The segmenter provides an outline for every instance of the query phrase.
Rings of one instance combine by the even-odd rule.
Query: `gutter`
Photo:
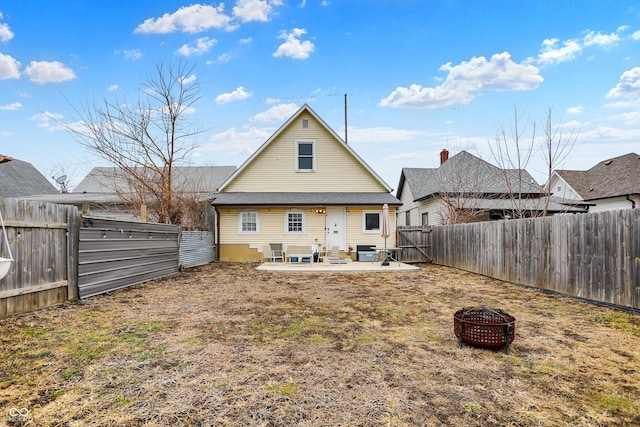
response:
[[[220,228],[219,213],[215,205],[213,205],[215,222],[215,233],[214,240],[216,256],[216,261],[219,262],[220,258]]]
[[[631,208],[634,209],[636,208],[636,203],[635,201],[631,199],[629,194],[626,195],[626,200],[630,202],[631,204]]]

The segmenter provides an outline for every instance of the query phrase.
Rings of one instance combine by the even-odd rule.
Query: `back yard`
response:
[[[630,314],[548,294],[448,268],[424,264],[419,272],[339,275],[262,273],[245,264],[214,264],[104,296],[0,320],[0,409],[0,421],[12,425],[71,426],[126,426],[295,425],[365,426],[390,425],[564,426],[640,425],[640,317]],[[482,304],[503,309],[516,317],[516,336],[510,357],[503,352],[466,347],[459,349],[453,331],[453,314],[458,309]]]

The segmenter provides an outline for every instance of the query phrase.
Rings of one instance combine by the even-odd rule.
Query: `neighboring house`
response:
[[[217,212],[219,260],[224,261],[255,261],[262,258],[264,248],[270,243],[281,243],[285,247],[295,245],[311,246],[320,251],[337,246],[343,251],[353,250],[360,244],[385,245],[380,231],[383,205],[389,205],[392,232],[386,243],[390,247],[395,246],[395,210],[401,203],[391,194],[392,190],[306,103],[283,125],[221,186],[213,204]]]
[[[441,166],[437,168],[402,168],[397,195],[403,205],[398,211],[397,225],[402,226],[437,225],[483,221],[519,217],[537,216],[554,213],[581,210],[556,203],[544,193],[542,189],[525,169],[501,169],[465,151],[460,152],[450,158],[448,150],[444,149],[440,155]]]
[[[554,171],[550,180],[549,189],[553,196],[567,203],[589,203],[589,212],[619,209],[640,208],[640,156],[634,152],[625,155],[605,160],[586,171],[572,170],[558,170]]]
[[[125,180],[119,178],[118,169],[113,167],[95,167],[88,174],[75,188],[72,192],[50,196],[31,197],[30,200],[38,200],[56,203],[77,205],[83,214],[121,219],[140,219],[140,212],[132,205],[123,201],[119,193],[126,193],[131,191]],[[197,200],[207,200],[213,197],[212,190],[217,188],[236,170],[236,166],[174,166],[173,181],[174,191],[179,191],[183,194],[187,194]]]
[[[0,197],[21,197],[42,194],[55,194],[59,192],[34,166],[29,163],[6,156],[0,154],[0,193]]]

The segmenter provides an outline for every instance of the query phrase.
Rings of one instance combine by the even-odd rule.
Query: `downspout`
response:
[[[631,204],[631,208],[634,209],[636,208],[636,203],[635,201],[631,199],[629,194],[626,195],[626,200],[630,202]]]
[[[220,262],[220,228],[219,213],[215,205],[213,205],[214,212],[215,230],[214,242],[215,246],[216,257],[216,261]]]

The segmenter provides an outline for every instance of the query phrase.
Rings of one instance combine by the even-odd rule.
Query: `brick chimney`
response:
[[[440,161],[441,165],[445,163],[447,161],[449,157],[449,153],[447,149],[445,148],[444,150],[443,148],[440,154]]]

